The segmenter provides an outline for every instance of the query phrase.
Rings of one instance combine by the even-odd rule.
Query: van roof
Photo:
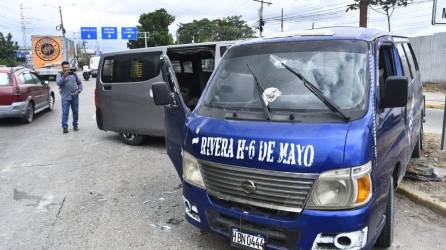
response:
[[[123,50],[112,52],[107,52],[102,54],[103,56],[107,56],[119,54],[125,54],[143,52],[155,51],[159,51],[160,50],[165,51],[168,49],[183,48],[202,47],[218,45],[230,45],[235,43],[238,41],[218,41],[214,42],[193,43],[185,44],[179,44],[169,45],[150,47],[146,48],[142,48]]]
[[[311,40],[361,40],[365,41],[370,42],[374,40],[379,37],[386,36],[390,36],[392,35],[388,32],[380,30],[368,28],[353,27],[341,26],[335,26],[331,27],[327,27],[286,33],[279,33],[266,37],[249,40],[239,43],[239,45],[247,44],[251,44],[262,43],[267,41],[282,42],[292,41]]]

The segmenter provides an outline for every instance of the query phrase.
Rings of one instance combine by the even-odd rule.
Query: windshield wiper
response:
[[[263,96],[264,88],[262,84],[258,79],[252,69],[249,64],[246,64],[256,83],[257,91],[259,95],[260,101],[262,105],[265,114],[265,118],[268,120],[270,120],[272,119],[270,110],[269,108],[263,99]]]
[[[338,113],[345,121],[349,121],[350,117],[343,112],[340,108],[339,106],[338,106],[322,93],[316,86],[306,79],[303,75],[289,67],[286,63],[282,62],[280,62],[281,65],[296,76],[301,80],[303,81],[305,87],[317,97],[332,111]]]

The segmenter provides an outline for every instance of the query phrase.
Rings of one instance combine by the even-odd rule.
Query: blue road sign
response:
[[[121,37],[122,39],[133,40],[137,40],[137,28],[135,27],[121,27]]]
[[[97,38],[97,28],[95,27],[81,27],[81,39],[84,40],[96,40]]]
[[[102,37],[103,41],[105,39],[117,39],[117,27],[102,27],[101,29]]]

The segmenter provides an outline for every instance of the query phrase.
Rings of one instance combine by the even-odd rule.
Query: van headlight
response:
[[[371,162],[369,162],[359,167],[332,170],[321,173],[321,174],[316,182],[306,206],[306,208],[311,209],[324,210],[353,208],[364,204],[368,202],[372,196],[372,187],[371,172],[372,166]]]
[[[188,182],[188,183],[197,187],[205,189],[205,185],[203,179],[197,159],[192,155],[188,153],[185,151],[183,151],[183,179]]]

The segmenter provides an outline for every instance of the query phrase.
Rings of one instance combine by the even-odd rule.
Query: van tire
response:
[[[21,118],[21,120],[22,122],[28,124],[26,123],[31,123],[33,121],[34,117],[34,107],[32,103],[33,102],[29,102],[27,106],[25,116]]]
[[[123,142],[128,145],[137,146],[142,144],[145,138],[143,135],[141,135],[134,133],[126,133],[122,132],[124,133],[119,133],[120,137],[122,141]]]
[[[390,178],[389,191],[387,199],[387,204],[385,214],[385,223],[383,228],[375,243],[375,246],[379,248],[388,248],[392,245],[393,239],[393,235],[394,213],[394,183],[393,178]]]
[[[420,158],[422,154],[423,144],[423,128],[421,124],[420,132],[418,136],[417,142],[411,156],[413,158]]]

